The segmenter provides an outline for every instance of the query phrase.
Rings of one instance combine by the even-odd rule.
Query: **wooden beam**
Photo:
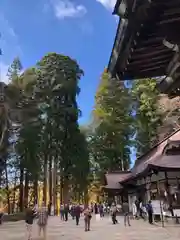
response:
[[[168,11],[164,11],[163,16],[170,16],[176,14],[180,14],[180,8],[173,8],[171,9],[166,10]]]
[[[129,64],[127,68],[127,70],[134,69],[134,68],[138,70],[151,67],[152,66],[157,66],[163,64],[166,66],[166,64],[167,66],[169,62],[169,58],[168,61],[166,58],[165,60],[159,61],[152,61],[154,60],[147,62],[141,62],[141,64],[133,65]]]
[[[147,57],[141,56],[142,57],[137,60],[139,61],[137,61],[133,59],[132,58],[130,62],[128,62],[129,67],[130,66],[133,66],[136,65],[144,63],[143,64],[150,62],[156,62],[160,60],[166,60],[166,62],[168,58],[170,62],[170,59],[171,61],[172,55],[173,54],[169,53],[165,55],[159,55],[155,54],[155,57],[153,52],[153,54],[149,54],[149,56],[147,53]]]
[[[150,52],[154,50],[155,49],[159,51],[164,50],[166,49],[164,45],[160,44],[156,44],[154,45],[143,47],[141,45],[135,49],[134,50],[133,52],[139,53],[140,52],[144,52],[142,51],[146,52],[149,51],[147,52],[151,51]]]
[[[156,56],[160,58],[161,57],[165,55],[165,56],[168,55],[168,58],[170,54],[172,57],[173,53],[167,48],[162,49],[164,50],[159,50],[155,48],[153,52],[153,49],[152,51],[148,51],[148,48],[146,52],[145,50],[145,53],[139,53],[135,51],[132,56],[131,59],[133,61],[137,60],[142,59],[142,58],[146,60],[147,58],[152,57],[156,57]]]
[[[155,1],[153,1],[152,4],[153,7],[162,7],[162,4],[166,7],[172,8],[179,7],[179,1],[175,0],[169,0],[171,1],[167,0],[162,0],[164,1],[160,0],[159,1],[157,0]]]
[[[156,69],[164,68],[165,67],[164,64],[160,65],[156,66],[158,65],[150,67],[142,70],[139,72],[143,72],[154,71]],[[163,76],[165,73],[162,75]]]
[[[121,73],[120,78],[122,80],[132,80],[137,79],[152,78],[159,76],[163,76],[164,73],[162,72],[165,70],[157,68],[155,69],[154,67],[152,70],[152,68],[146,72],[145,71],[143,72],[132,72],[134,73],[130,72],[126,73],[123,75]]]
[[[158,38],[154,38],[143,41],[140,43],[142,47],[145,46],[155,43],[162,42],[163,38],[164,37],[156,37]]]
[[[160,21],[158,24],[158,25],[162,25],[165,24],[170,23],[179,22],[180,21],[180,17],[177,17],[173,18],[169,18],[165,20]],[[176,24],[177,24],[178,23],[176,23]]]

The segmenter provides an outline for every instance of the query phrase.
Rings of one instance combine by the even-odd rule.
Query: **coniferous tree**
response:
[[[132,124],[131,107],[131,101],[128,89],[116,79],[111,79],[106,70],[102,75],[100,84],[96,94],[96,102],[93,114],[94,118],[95,129],[92,134],[90,142],[92,154],[95,160],[99,164],[101,171],[118,170],[124,170],[129,169],[130,165],[130,149],[131,141],[130,139],[133,134],[131,124]]]
[[[131,90],[135,115],[134,123],[135,137],[134,139],[135,145],[137,152],[137,156],[139,156],[143,154],[149,150],[153,145],[157,143],[159,139],[158,130],[162,123],[162,114],[160,111],[158,103],[159,97],[159,93],[156,87],[156,80],[150,79],[144,79],[142,80],[138,80],[134,81]]]

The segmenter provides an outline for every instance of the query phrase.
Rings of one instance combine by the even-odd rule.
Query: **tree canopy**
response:
[[[137,156],[143,154],[159,141],[179,127],[179,98],[172,100],[158,92],[155,79],[136,80],[129,85],[110,76],[105,68],[101,78],[95,97],[95,104],[92,114],[92,122],[86,126],[80,126],[78,120],[81,113],[77,103],[77,97],[80,93],[79,82],[84,73],[76,61],[67,56],[55,53],[49,53],[29,69],[23,69],[22,64],[19,58],[15,58],[8,71],[9,83],[0,82],[0,115],[1,119],[0,130],[0,193],[8,204],[8,212],[23,211],[24,206],[31,202],[36,203],[44,200],[46,204],[50,201],[56,208],[62,203],[71,200],[88,202],[88,187],[92,188],[93,184],[101,190],[99,178],[106,172],[111,171],[129,170],[131,166],[131,157],[132,147],[136,150]]]
[[[67,201],[74,196],[73,188],[79,192],[81,198],[85,197],[83,192],[87,192],[89,168],[89,152],[86,137],[80,129],[78,119],[80,112],[77,103],[76,98],[80,91],[79,85],[79,81],[83,73],[76,61],[66,56],[55,53],[49,53],[40,60],[36,65],[31,68],[23,70],[22,65],[19,58],[15,58],[8,71],[9,85],[2,85],[2,91],[4,98],[2,99],[3,105],[1,105],[1,119],[4,118],[1,122],[1,148],[4,147],[4,154],[1,153],[2,162],[1,165],[1,180],[0,185],[2,189],[6,189],[8,200],[8,212],[13,212],[17,207],[22,211],[24,206],[32,202],[37,203],[41,197],[47,203],[52,202],[56,208],[63,201]],[[39,195],[39,185],[43,191],[42,197]],[[19,192],[18,199],[14,193],[19,188]],[[9,178],[13,179],[12,184]],[[6,110],[7,114],[3,114]]]
[[[131,112],[131,100],[128,89],[116,79],[111,79],[108,73],[106,71],[102,74],[100,83],[95,98],[95,105],[93,113],[93,121],[94,129],[90,138],[90,143],[93,157],[100,167],[101,171],[120,170],[124,170],[129,169],[130,165],[130,154],[131,138],[133,134],[132,122],[133,118]]]

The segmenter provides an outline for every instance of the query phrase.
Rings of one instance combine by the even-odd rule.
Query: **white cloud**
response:
[[[106,9],[111,10],[113,10],[115,6],[115,4],[117,0],[95,0],[98,2],[103,5]]]
[[[51,3],[53,7],[55,14],[55,15],[58,19],[71,18],[81,17],[85,15],[87,12],[87,10],[84,5],[79,4],[79,5],[72,2],[73,1],[67,0],[52,0]]]

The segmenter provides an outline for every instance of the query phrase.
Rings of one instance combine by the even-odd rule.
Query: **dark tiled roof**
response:
[[[161,144],[170,140],[172,141],[176,141],[180,140],[180,128],[179,128],[171,134],[169,135],[161,141],[156,144],[144,154],[137,158],[135,162],[135,166],[136,165],[140,164],[138,163],[142,161],[143,162],[148,158],[149,158],[154,155],[154,154],[157,150],[157,149]]]
[[[180,140],[180,129],[177,130],[177,131],[160,143],[153,147],[153,149],[146,154],[139,158],[132,169],[132,175],[135,176],[136,176],[142,173],[148,166],[148,165],[152,164],[152,163],[157,165],[158,167],[158,163],[160,160],[161,159],[161,164],[163,160],[162,156],[165,148],[169,142],[178,142],[176,141]],[[167,156],[170,158],[168,158],[170,162],[168,166],[170,166],[170,163],[173,167],[173,161],[170,160],[171,157],[173,158],[174,156]],[[180,155],[179,158],[180,160]]]
[[[149,168],[155,169],[156,168],[163,170],[163,169],[166,170],[171,170],[176,171],[174,170],[180,171],[180,155],[164,155],[158,158],[154,161],[153,161],[149,164]]]
[[[120,183],[129,177],[131,173],[129,172],[112,172],[114,173],[109,173],[105,174],[106,181],[107,185],[103,188],[110,189],[121,189],[122,187]]]
[[[136,162],[134,166],[131,171],[127,172],[117,172],[109,173],[105,175],[106,183],[105,189],[121,189],[122,185],[120,184],[127,182],[132,179],[146,172],[151,169],[171,170],[175,170],[180,171],[180,155],[166,155],[164,154],[164,150],[169,143],[176,143],[180,141],[180,129],[178,129],[172,134],[156,145],[149,151],[145,154],[136,160]]]

